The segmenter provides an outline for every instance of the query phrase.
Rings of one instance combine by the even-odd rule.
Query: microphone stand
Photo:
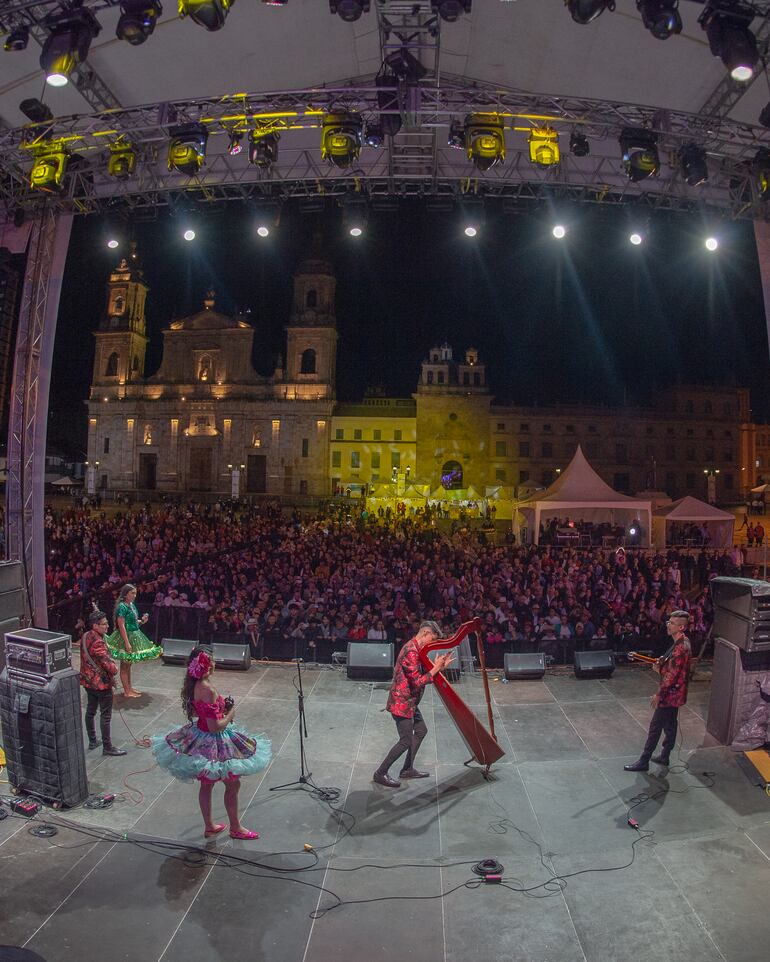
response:
[[[301,769],[298,778],[294,781],[270,788],[270,792],[284,789],[298,787],[303,788],[312,784],[310,780],[313,773],[306,770],[305,740],[308,736],[304,703],[304,695],[301,668],[301,658],[297,657],[296,661],[298,684],[297,688],[298,696],[298,721],[300,748],[300,763]]]

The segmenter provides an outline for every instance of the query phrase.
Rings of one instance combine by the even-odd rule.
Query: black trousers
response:
[[[90,741],[96,740],[95,727],[95,716],[98,707],[100,713],[100,729],[103,745],[108,748],[111,744],[110,728],[113,703],[113,693],[111,689],[103,690],[97,690],[86,688],[87,704],[85,715],[85,723],[86,731]]]
[[[377,774],[386,775],[389,768],[398,758],[406,752],[406,758],[401,770],[407,770],[414,767],[417,752],[427,733],[427,727],[419,710],[416,708],[413,718],[405,718],[393,716],[399,737],[399,741],[393,746],[377,770]]]
[[[657,707],[654,712],[649,726],[648,735],[640,760],[649,761],[657,746],[662,732],[664,736],[661,754],[667,760],[675,745],[678,726],[678,707]]]

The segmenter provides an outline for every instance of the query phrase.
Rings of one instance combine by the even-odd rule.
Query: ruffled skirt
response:
[[[252,735],[231,723],[220,733],[203,732],[194,721],[163,735],[151,737],[152,751],[159,766],[181,781],[231,781],[243,775],[255,774],[268,766],[272,756],[270,740],[262,735]]]
[[[139,629],[126,632],[132,649],[131,653],[126,651],[119,630],[116,630],[106,637],[105,641],[111,656],[116,660],[132,663],[149,660],[159,657],[162,653],[163,648],[153,645],[155,644]]]

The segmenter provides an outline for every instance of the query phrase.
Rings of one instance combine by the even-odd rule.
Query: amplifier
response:
[[[42,679],[42,683],[71,668],[71,639],[69,635],[33,628],[28,628],[6,633],[5,638],[5,655],[6,667],[11,675],[18,674],[23,676]]]
[[[740,578],[718,577],[709,582],[714,606],[714,636],[724,638],[745,651],[770,651],[770,584],[762,581]]]

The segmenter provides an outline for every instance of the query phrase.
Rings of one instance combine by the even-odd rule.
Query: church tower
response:
[[[148,290],[140,265],[136,245],[132,244],[130,255],[122,260],[109,276],[106,310],[95,333],[96,345],[92,383],[92,394],[100,394],[104,387],[128,384],[143,378],[147,343],[145,311],[145,302]]]
[[[330,264],[320,256],[316,255],[302,262],[295,273],[292,309],[287,329],[287,354],[282,383],[279,387],[283,396],[307,399],[333,399],[335,395],[337,338],[335,304],[336,279]]]

